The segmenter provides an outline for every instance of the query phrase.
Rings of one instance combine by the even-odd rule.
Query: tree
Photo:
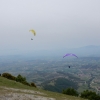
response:
[[[22,83],[22,84],[30,86],[31,85],[27,82],[25,77],[23,77],[19,74],[16,78],[16,81]]]
[[[75,96],[78,96],[78,92],[72,88],[68,88],[64,90],[61,92],[64,94]]]
[[[26,80],[26,78],[21,76],[20,74],[16,77],[16,81],[19,82],[25,82]]]

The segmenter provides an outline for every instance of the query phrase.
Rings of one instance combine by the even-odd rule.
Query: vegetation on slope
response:
[[[0,87],[1,91],[0,94],[4,95],[3,94],[3,92],[2,92],[5,88],[3,87],[9,88],[9,89],[9,91],[7,91],[4,92],[11,93],[9,92],[10,91],[10,88],[18,89],[25,90],[25,89],[34,91],[39,92],[42,94],[37,94],[36,95],[45,97],[54,98],[56,100],[85,100],[79,97],[71,96],[69,96],[64,94],[53,92],[43,90],[38,88],[32,87],[22,84],[22,83],[11,80],[8,79],[0,76]],[[32,93],[30,94],[35,95],[34,93]],[[11,91],[12,92],[14,93],[12,90]],[[24,94],[26,94],[25,92]],[[29,94],[31,93],[27,93]]]

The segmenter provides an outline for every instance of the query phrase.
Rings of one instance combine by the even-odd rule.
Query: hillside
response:
[[[77,97],[66,95],[54,92],[47,91],[37,88],[31,87],[21,84],[21,83],[10,80],[7,79],[0,76],[0,91],[1,89],[0,94],[0,100],[86,100],[78,97]]]
[[[71,79],[63,78],[54,78],[56,79],[49,80],[41,84],[43,87],[43,89],[55,92],[57,92],[61,93],[63,89],[66,89],[70,87],[71,89],[71,87],[77,90],[78,86],[76,82],[72,81]]]

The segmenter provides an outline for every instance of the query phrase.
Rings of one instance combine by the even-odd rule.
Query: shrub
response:
[[[12,74],[6,73],[4,73],[3,72],[2,77],[4,77],[11,80],[16,80],[16,77],[11,75]]]
[[[20,82],[23,84],[26,85],[31,86],[27,81]]]
[[[35,82],[34,84],[32,81],[31,86],[36,87]]]
[[[75,96],[78,96],[78,92],[72,88],[68,88],[64,90],[61,92],[64,94]]]
[[[95,93],[95,92],[87,90],[86,90],[82,92],[80,97],[91,100],[100,100],[100,96]]]

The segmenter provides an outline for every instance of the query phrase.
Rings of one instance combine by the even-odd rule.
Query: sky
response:
[[[34,51],[53,50],[63,49],[72,48],[76,48],[89,45],[100,45],[100,0],[0,0],[0,55],[7,54],[11,54],[26,53]],[[28,30],[33,29],[36,31],[36,36],[35,36]],[[30,39],[33,38],[33,40]]]

